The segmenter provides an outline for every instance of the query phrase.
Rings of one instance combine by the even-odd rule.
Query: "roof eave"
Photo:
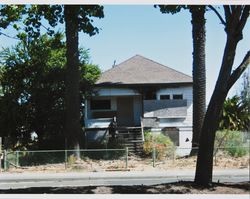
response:
[[[103,83],[99,83],[95,84],[95,87],[118,87],[122,88],[127,87],[148,87],[146,86],[155,87],[153,86],[158,87],[174,87],[179,86],[177,87],[182,86],[192,86],[193,84],[193,82],[179,82],[163,83],[136,83],[132,84],[120,83],[109,82],[105,82]]]

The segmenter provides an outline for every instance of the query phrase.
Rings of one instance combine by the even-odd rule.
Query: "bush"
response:
[[[216,134],[215,143],[215,147],[224,148],[225,151],[230,155],[234,157],[241,157],[247,154],[248,150],[247,147],[243,147],[245,146],[245,143],[243,141],[243,137],[242,132],[236,131],[225,130],[223,131],[218,131]]]
[[[145,132],[144,136],[145,138],[144,145],[143,143],[143,148],[144,154],[148,156],[152,155],[153,149],[155,147],[156,154],[156,158],[158,159],[162,159],[164,157],[170,157],[175,149],[173,142],[171,141],[169,137],[162,134],[155,134],[155,135],[151,132]]]
[[[229,154],[230,155],[236,157],[241,157],[246,155],[247,153],[247,149],[241,146],[235,146],[231,148],[228,148],[226,149]]]

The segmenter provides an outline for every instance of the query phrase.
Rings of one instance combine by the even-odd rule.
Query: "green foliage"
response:
[[[250,119],[250,115],[247,109],[247,104],[242,101],[241,101],[240,97],[235,95],[231,98],[228,98],[224,103],[220,119],[220,122],[219,127],[222,131],[222,129],[237,130],[247,130],[249,127]]]
[[[220,131],[216,132],[215,144],[215,148],[219,147],[226,151],[229,155],[236,157],[241,157],[247,154],[248,150],[243,141],[243,139],[242,132],[237,131],[223,130],[225,131]]]
[[[245,111],[250,115],[250,71],[248,68],[248,72],[247,70],[243,75],[243,79],[242,88],[240,95],[240,98],[242,102],[245,106],[246,107]]]
[[[35,39],[41,36],[41,30],[42,29],[46,30],[47,34],[51,36],[55,33],[54,29],[58,24],[62,24],[65,22],[64,9],[65,5],[0,5],[0,27],[5,29],[10,25],[18,31],[17,36],[24,39],[25,35],[30,39]],[[75,7],[78,7],[78,29],[91,36],[96,35],[99,31],[99,29],[93,25],[93,18],[104,18],[103,6],[97,5],[75,5]],[[44,22],[48,22],[44,24]]]
[[[156,154],[156,158],[159,159],[160,159],[166,156],[168,157],[172,156],[175,149],[173,142],[170,139],[170,138],[162,134],[154,134],[151,132],[147,131],[144,135],[145,140],[143,146],[144,154],[150,156],[148,155],[152,155],[153,150],[155,147]]]
[[[0,17],[1,15],[0,22],[0,27],[5,29],[6,28],[11,24],[13,23],[15,24],[12,26],[16,29],[18,29],[17,23],[16,25],[14,22],[15,22],[20,20],[25,10],[25,6],[23,5],[1,5],[0,8]]]
[[[43,149],[55,148],[60,149],[64,148],[64,144],[65,140],[64,136],[65,106],[64,100],[65,92],[65,70],[64,68],[66,61],[65,55],[66,49],[62,34],[58,33],[53,37],[42,35],[38,40],[22,41],[12,48],[7,48],[0,52],[0,64],[1,74],[0,85],[2,89],[3,96],[0,100],[1,109],[0,110],[0,120],[1,136],[6,137],[10,137],[11,142],[9,147],[17,147],[27,146],[29,149],[31,141],[30,136],[31,132],[36,132],[38,136],[38,148]],[[85,82],[90,88],[96,80],[100,70],[97,66],[91,65],[89,70],[89,66],[81,63],[81,82]],[[91,72],[95,72],[92,79]],[[82,93],[86,92],[82,89]],[[83,94],[81,99],[83,100]]]
[[[187,9],[189,7],[185,5],[156,5],[154,6],[155,8],[159,7],[160,11],[163,13],[168,13],[175,14],[179,12],[183,9]]]

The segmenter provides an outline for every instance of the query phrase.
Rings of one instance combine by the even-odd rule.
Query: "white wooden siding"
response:
[[[187,101],[187,114],[185,118],[185,120],[179,120],[179,122],[175,121],[174,120],[174,124],[180,126],[180,125],[187,126],[192,126],[192,115],[193,103],[192,88],[191,86],[187,86],[185,87],[167,88],[158,90],[156,94],[157,95],[157,99],[160,100],[160,95],[170,95],[170,99],[173,99],[173,94],[181,94],[183,95],[183,99],[186,99]],[[164,123],[168,123],[170,121],[164,121],[164,119],[162,119],[163,124]]]
[[[97,96],[129,96],[140,95],[136,90],[123,88],[102,88],[100,89],[95,89],[96,93],[97,91]]]

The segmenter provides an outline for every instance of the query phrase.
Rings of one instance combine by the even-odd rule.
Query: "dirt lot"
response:
[[[12,173],[15,172],[68,172],[77,170],[89,172],[110,171],[130,170],[131,171],[165,171],[171,169],[194,169],[196,165],[196,157],[192,157],[172,159],[156,160],[153,168],[153,162],[151,158],[143,158],[135,156],[129,156],[127,170],[126,167],[126,163],[125,158],[117,160],[96,160],[85,158],[87,159],[68,163],[67,165],[63,164],[50,164],[35,166],[15,168],[13,166],[7,171]],[[228,169],[226,168],[238,169],[249,168],[249,156],[245,156],[240,158],[236,158],[228,156],[222,155],[218,155],[214,161],[214,169]]]
[[[193,182],[177,182],[175,183],[171,183],[149,186],[105,186],[73,187],[61,187],[51,188],[51,187],[19,189],[15,190],[0,190],[0,193],[37,193],[80,194],[250,194],[250,182],[232,183],[215,183],[209,188],[197,187]],[[84,159],[86,160],[77,161],[67,165],[67,169],[64,164],[50,164],[37,166],[16,168],[12,167],[7,172],[37,172],[41,173],[46,172],[61,172],[84,171],[88,172],[111,171],[117,171],[126,170],[126,164],[125,159],[115,160],[100,160]],[[155,162],[155,167],[153,167],[152,159],[148,158],[142,158],[134,156],[129,156],[128,163],[128,170],[133,171],[165,171],[169,169],[194,169],[196,164],[196,158],[192,157],[172,159],[159,160]],[[249,156],[238,158],[228,157],[224,155],[218,155],[214,165],[214,170],[219,169],[225,169],[230,168],[237,169],[249,168]]]

